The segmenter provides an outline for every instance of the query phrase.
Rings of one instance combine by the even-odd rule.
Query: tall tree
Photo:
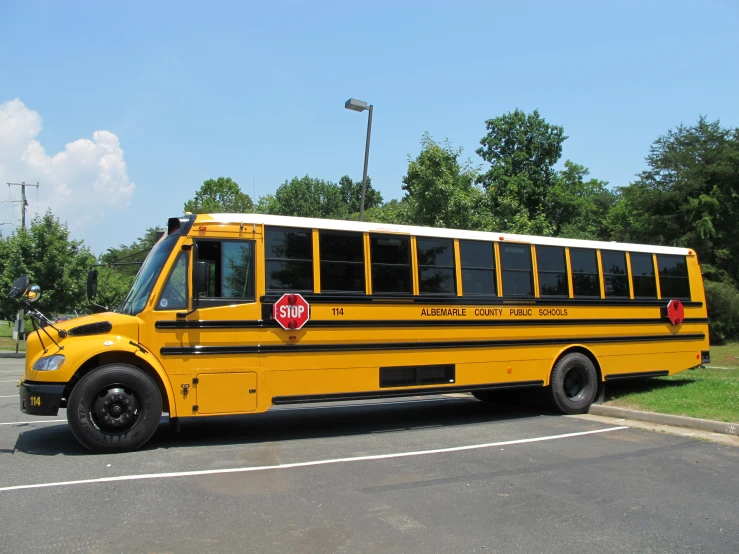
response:
[[[339,184],[342,198],[346,205],[349,214],[359,213],[361,201],[361,181],[353,181],[349,176],[345,175],[339,180]],[[365,190],[365,211],[382,205],[383,201],[381,193],[373,188],[371,183],[371,179],[368,175]]]
[[[607,187],[608,183],[597,179],[585,179],[589,174],[588,169],[567,159],[564,170],[558,172],[556,181],[549,191],[544,211],[552,226],[552,233],[557,236],[575,238],[609,240],[609,231],[606,222],[607,215],[615,203],[616,195]]]
[[[519,206],[525,210],[529,219],[533,220],[540,216],[546,205],[547,198],[551,189],[557,183],[558,175],[554,167],[561,157],[563,141],[567,138],[562,127],[547,123],[536,110],[531,115],[517,109],[499,117],[486,121],[487,134],[480,140],[481,146],[476,152],[491,166],[477,181],[490,193],[491,207],[494,212],[507,208],[512,204]]]
[[[268,214],[319,218],[340,219],[346,219],[349,214],[349,208],[342,195],[342,190],[337,184],[319,179],[312,178],[307,175],[301,178],[296,177],[280,185],[274,195],[268,195],[260,198],[257,208],[259,212]]]
[[[252,199],[246,194],[242,192],[238,184],[229,177],[218,177],[220,178],[206,180],[193,198],[185,203],[184,211],[198,214],[207,213],[244,213],[253,211],[254,207]]]
[[[615,240],[627,240],[647,243],[690,247],[696,250],[707,274],[717,271],[730,276],[735,282],[739,282],[739,226],[737,222],[739,214],[739,128],[723,128],[718,120],[711,122],[701,116],[694,126],[681,125],[654,141],[646,159],[649,167],[636,181],[621,189],[618,203],[609,216],[609,221]]]
[[[85,285],[87,269],[94,263],[94,257],[82,241],[70,240],[67,226],[49,211],[42,216],[38,216],[33,219],[28,229],[19,229],[5,240],[4,250],[6,257],[0,281],[1,290],[7,290],[12,282],[21,274],[27,274],[31,282],[39,285],[43,292],[38,304],[41,309],[52,314],[71,311],[86,312],[87,306]],[[0,295],[0,311],[5,318],[11,318],[17,309],[17,305],[7,299],[5,295]]]
[[[441,144],[434,141],[429,134],[425,132],[421,141],[422,150],[415,159],[409,158],[409,163],[402,187],[406,194],[403,200],[407,207],[407,216],[411,223],[419,225],[454,228],[477,229],[484,228],[487,222],[485,210],[480,209],[483,203],[483,191],[475,183],[477,171],[470,161],[460,162],[462,148],[455,148],[447,141]]]

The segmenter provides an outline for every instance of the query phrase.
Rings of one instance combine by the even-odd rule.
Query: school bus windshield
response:
[[[119,313],[134,315],[138,314],[144,309],[146,302],[159,275],[163,267],[170,255],[177,240],[178,235],[171,235],[160,241],[154,246],[145,260],[136,277],[130,291],[119,309]]]

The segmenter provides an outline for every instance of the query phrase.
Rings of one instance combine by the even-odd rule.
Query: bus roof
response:
[[[692,251],[686,248],[670,247],[624,243],[561,238],[538,236],[520,235],[508,233],[475,231],[366,222],[257,214],[235,214],[202,214],[197,216],[196,222],[203,223],[210,221],[223,224],[252,224],[345,231],[401,234],[426,237],[488,241],[521,242],[535,245],[573,247],[678,255],[693,255]]]

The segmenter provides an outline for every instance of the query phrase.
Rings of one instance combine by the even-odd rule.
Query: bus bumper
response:
[[[22,412],[31,415],[57,415],[62,399],[65,384],[36,383],[25,381],[19,385],[20,407]]]

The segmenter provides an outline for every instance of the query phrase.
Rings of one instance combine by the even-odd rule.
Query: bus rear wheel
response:
[[[101,367],[84,376],[74,388],[68,400],[67,417],[72,433],[81,444],[92,451],[102,453],[111,453],[131,451],[138,449],[150,439],[157,430],[162,412],[162,399],[157,385],[151,377],[139,369],[131,366],[115,364]]]
[[[550,388],[551,400],[558,411],[565,414],[579,414],[586,413],[595,399],[598,391],[598,373],[591,359],[582,353],[573,352],[565,355],[557,361],[551,375]]]

